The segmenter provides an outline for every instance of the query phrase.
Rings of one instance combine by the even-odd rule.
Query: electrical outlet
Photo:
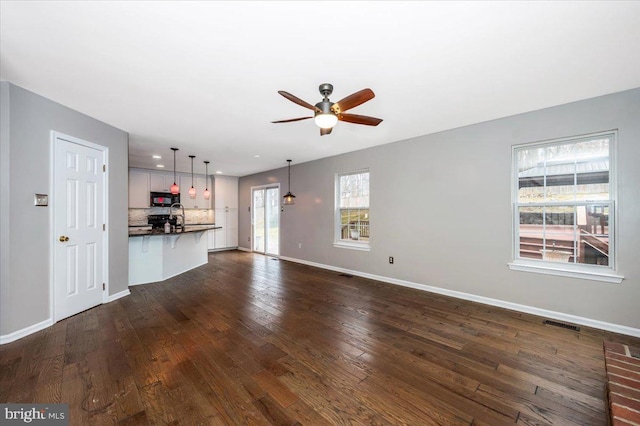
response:
[[[390,256],[389,258],[389,262],[390,264],[394,264],[394,257]]]

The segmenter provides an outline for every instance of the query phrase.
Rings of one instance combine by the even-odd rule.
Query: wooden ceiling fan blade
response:
[[[328,129],[321,128],[320,131],[320,135],[322,136],[330,134],[332,130],[332,128],[328,128]]]
[[[378,118],[367,116],[352,114],[338,114],[338,120],[352,123],[372,126],[376,126],[384,120]]]
[[[374,98],[375,96],[374,92],[370,89],[366,88],[352,94],[339,101],[332,106],[332,110],[336,113],[344,112],[357,106]]]
[[[314,111],[316,110],[316,107],[289,93],[285,91],[278,91],[279,94],[291,101],[301,106]]]
[[[270,123],[283,123],[299,121],[312,118],[314,117],[298,117],[300,118],[287,119],[285,120],[273,121]]]

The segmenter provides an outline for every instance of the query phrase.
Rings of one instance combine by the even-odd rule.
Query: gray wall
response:
[[[34,193],[49,193],[51,185],[51,130],[56,131],[101,145],[109,148],[108,238],[109,242],[109,294],[115,294],[128,289],[128,237],[127,233],[128,173],[128,134],[122,131],[7,82],[0,82],[0,288],[0,335],[7,335],[51,318],[50,305],[50,237],[50,208],[34,207],[33,202]],[[54,194],[49,194],[51,202]]]
[[[465,127],[293,166],[291,170],[292,191],[297,197],[295,206],[286,207],[281,219],[281,255],[302,260],[436,287],[640,329],[640,112],[640,88],[619,93]],[[512,250],[511,209],[511,145],[597,132],[618,128],[617,165],[618,189],[618,272],[627,278],[620,284],[616,284],[515,271],[508,268]],[[334,204],[334,173],[361,169],[370,168],[371,208],[371,252],[365,252],[333,248]],[[249,249],[250,225],[250,187],[276,181],[286,190],[287,169],[281,169],[240,178],[239,186],[239,244]],[[388,264],[388,256],[395,256],[395,265]]]

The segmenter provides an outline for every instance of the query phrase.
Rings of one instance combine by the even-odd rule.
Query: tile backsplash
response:
[[[169,214],[169,209],[165,207],[152,207],[154,208],[138,209],[132,208],[128,209],[128,217],[129,225],[138,226],[142,226],[147,225],[147,216],[150,214]],[[214,210],[210,209],[185,209],[185,222],[188,224],[211,224],[215,222]],[[178,213],[178,209],[174,209],[174,213]]]

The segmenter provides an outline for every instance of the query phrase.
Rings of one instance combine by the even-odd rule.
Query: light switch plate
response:
[[[46,194],[35,194],[34,197],[34,205],[37,206],[48,206],[48,195]]]

